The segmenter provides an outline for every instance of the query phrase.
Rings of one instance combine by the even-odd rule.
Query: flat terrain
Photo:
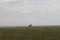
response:
[[[52,27],[49,26],[45,27],[47,26],[41,27],[43,26],[39,27],[35,26],[37,27],[0,27],[0,40],[60,40],[60,26],[50,26]]]

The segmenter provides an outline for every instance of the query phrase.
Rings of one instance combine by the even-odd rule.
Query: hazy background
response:
[[[20,26],[18,25],[23,26],[25,26],[30,24],[37,25],[60,25],[60,0],[0,0],[0,26]]]

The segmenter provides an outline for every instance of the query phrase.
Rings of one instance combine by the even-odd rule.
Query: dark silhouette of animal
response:
[[[32,27],[32,24],[30,24],[29,27]]]

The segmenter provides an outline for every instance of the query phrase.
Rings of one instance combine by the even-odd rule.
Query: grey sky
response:
[[[24,25],[32,24],[35,25],[60,25],[60,0],[0,0],[0,26],[17,26],[21,25],[19,26]]]

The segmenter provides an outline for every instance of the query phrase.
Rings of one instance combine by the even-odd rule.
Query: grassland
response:
[[[59,27],[55,26],[53,27],[4,27],[2,28],[1,26],[0,31],[0,40],[60,40],[60,25]]]

